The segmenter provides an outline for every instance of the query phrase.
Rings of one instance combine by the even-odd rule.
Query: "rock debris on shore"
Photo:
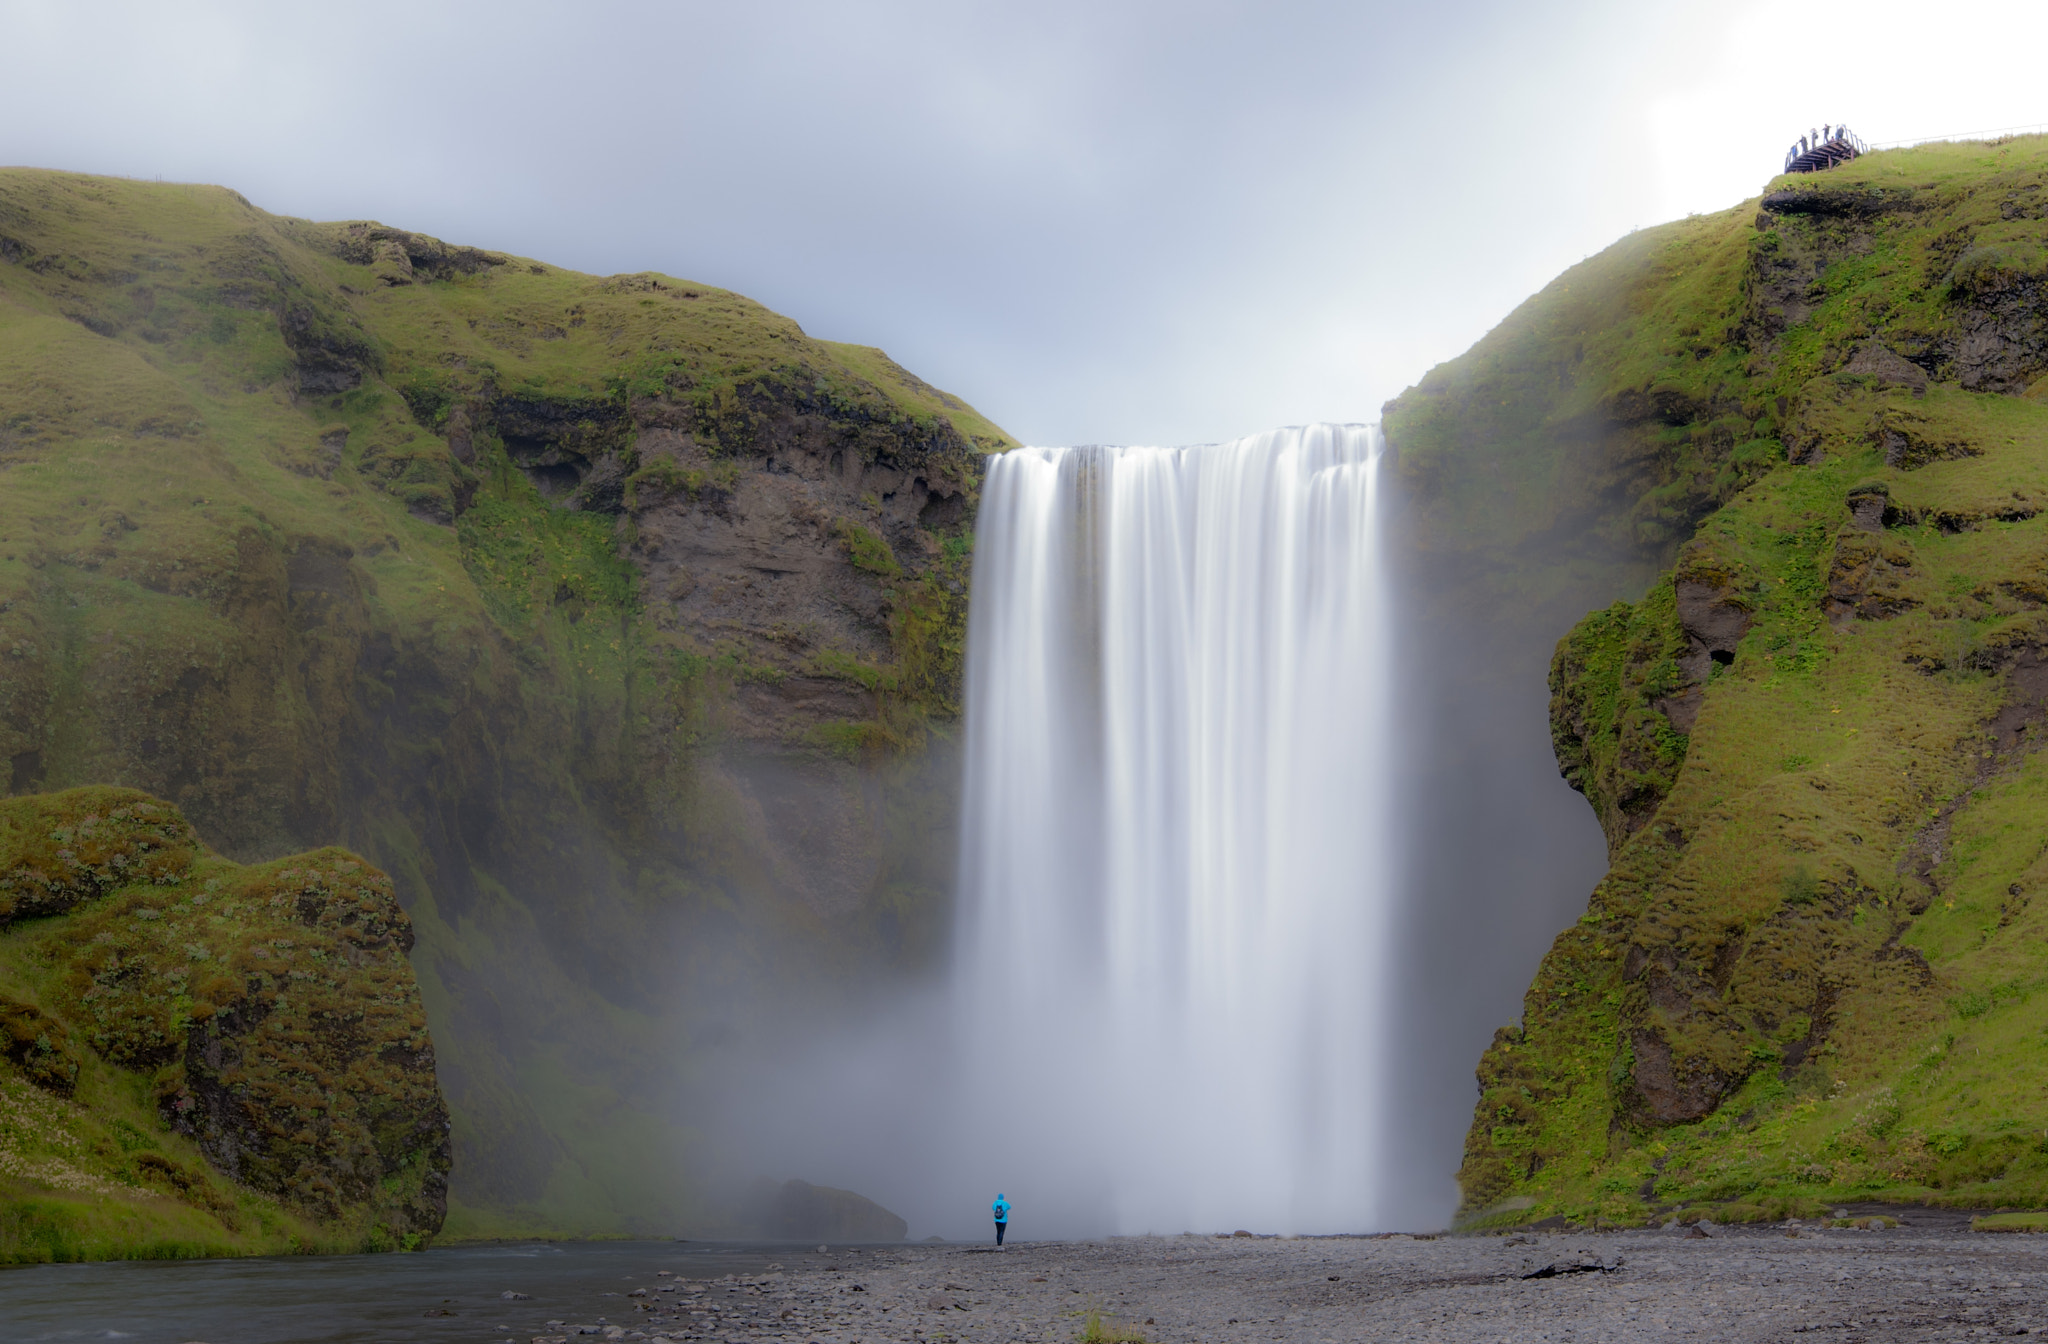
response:
[[[2048,1238],[1984,1236],[1948,1219],[1934,1226],[1837,1228],[1803,1225],[1591,1234],[1530,1232],[1504,1237],[1213,1238],[1192,1236],[980,1247],[873,1247],[799,1268],[708,1281],[666,1277],[632,1290],[630,1318],[550,1322],[530,1344],[577,1344],[590,1337],[630,1341],[787,1341],[826,1344],[1062,1343],[1080,1338],[1099,1319],[1102,1338],[1157,1341],[1580,1341],[1697,1338],[1717,1341],[1784,1340],[1807,1334],[1842,1341],[1944,1340],[2048,1333]]]

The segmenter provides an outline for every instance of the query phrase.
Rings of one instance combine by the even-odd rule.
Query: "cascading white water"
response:
[[[1370,1229],[1379,1223],[1390,1004],[1385,1001],[1394,884],[1388,811],[1389,655],[1375,513],[1376,431],[1366,426],[1317,425],[1190,449],[1020,449],[993,461],[981,502],[969,637],[965,824],[955,994],[973,1106],[974,1167],[1017,1202],[1019,1224],[1040,1234],[1252,1229],[1306,1233]]]

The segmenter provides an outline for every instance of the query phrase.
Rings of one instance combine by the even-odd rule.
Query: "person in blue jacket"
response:
[[[999,1192],[992,1206],[996,1233],[996,1243],[998,1247],[1003,1245],[1010,1211],[1012,1206],[1004,1194]]]

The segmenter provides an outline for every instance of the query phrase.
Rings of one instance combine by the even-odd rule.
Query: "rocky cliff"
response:
[[[828,1012],[880,976],[923,964],[942,939],[950,856],[949,725],[957,710],[971,516],[983,454],[1009,441],[973,411],[869,349],[811,340],[793,323],[725,290],[651,274],[593,277],[368,222],[321,224],[269,215],[227,190],[8,169],[0,179],[0,754],[13,794],[119,782],[171,801],[212,848],[246,864],[342,842],[388,871],[418,937],[412,954],[454,1124],[450,1230],[677,1230],[702,1203],[687,1171],[701,1139],[677,1097],[717,1051],[745,1050],[754,1007]]]
[[[1926,1200],[1992,1207],[2048,1201],[2048,1062],[2032,997],[2048,986],[2048,912],[2032,901],[2048,870],[2048,759],[2037,751],[2048,713],[2048,343],[2048,139],[2036,138],[1878,153],[1820,176],[1781,179],[1737,209],[1642,232],[1562,276],[1481,343],[1388,408],[1388,428],[1424,517],[1496,520],[1483,541],[1443,547],[1467,575],[1539,557],[1551,573],[1648,563],[1655,575],[1565,633],[1550,665],[1552,735],[1560,768],[1600,816],[1612,863],[1578,923],[1555,940],[1515,1022],[1486,1051],[1462,1172],[1466,1217],[1492,1223],[1556,1216],[1630,1224],[1656,1216],[1779,1217],[1847,1199]],[[1458,593],[1481,608],[1526,578],[1469,578]]]
[[[411,965],[412,929],[384,874],[335,848],[247,867],[211,854],[178,810],[131,789],[84,788],[0,802],[0,1023],[13,1069],[0,1076],[0,1262],[133,1255],[419,1248],[444,1222],[449,1164],[448,1114],[436,1087],[434,1054]]]

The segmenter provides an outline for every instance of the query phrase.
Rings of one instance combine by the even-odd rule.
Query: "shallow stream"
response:
[[[706,1243],[658,1242],[522,1243],[461,1246],[413,1254],[37,1265],[0,1269],[0,1337],[10,1344],[32,1341],[121,1340],[152,1344],[494,1344],[550,1333],[548,1321],[582,1325],[610,1323],[654,1335],[654,1319],[676,1320],[674,1295],[654,1295],[665,1270],[675,1277],[703,1280],[860,1261],[859,1250]],[[667,1311],[640,1311],[641,1302],[660,1302]],[[629,1297],[635,1288],[648,1288],[650,1299]]]

